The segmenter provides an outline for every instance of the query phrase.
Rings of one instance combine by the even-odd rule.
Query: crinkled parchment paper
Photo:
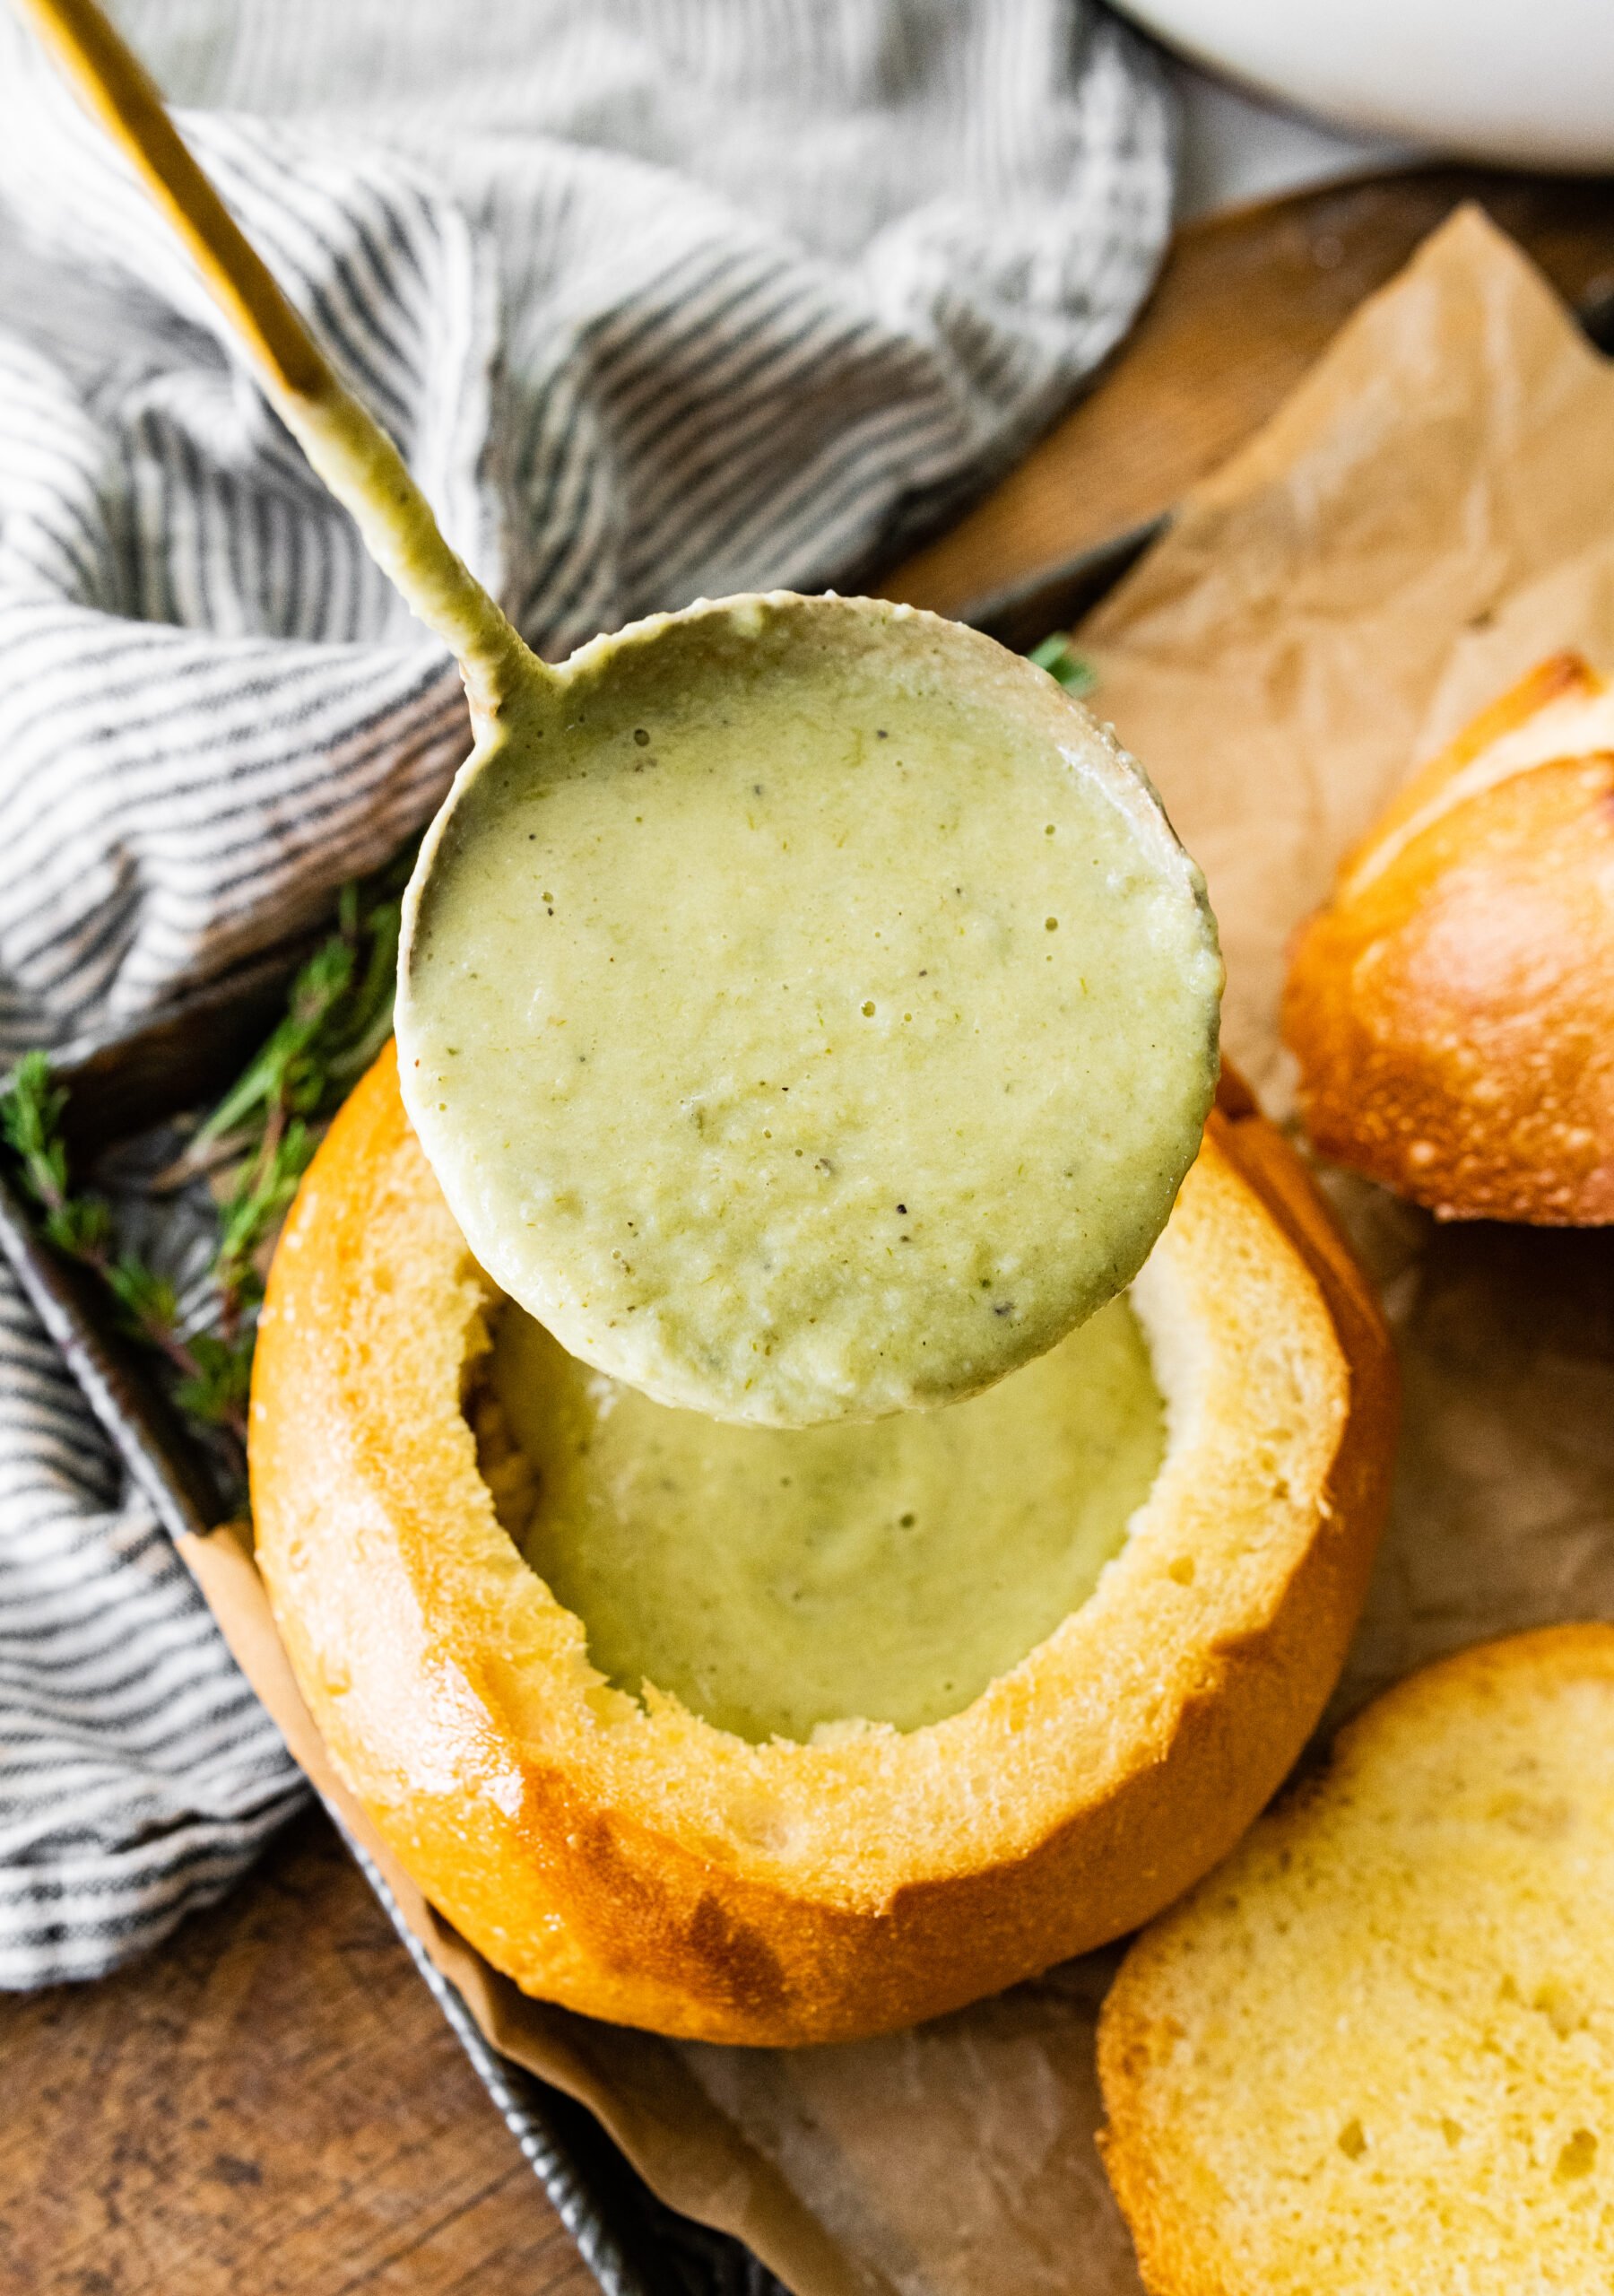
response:
[[[1280,414],[1186,503],[1171,532],[1100,609],[1084,635],[1100,672],[1095,704],[1147,764],[1210,881],[1228,958],[1228,1049],[1281,1117],[1289,1090],[1274,1024],[1287,938],[1393,788],[1471,710],[1544,654],[1570,644],[1614,666],[1614,376],[1520,253],[1476,212],[1460,212],[1350,324]],[[588,2022],[521,1998],[436,1919],[349,1805],[416,1926],[499,2046],[593,2106],[668,2201],[738,2231],[803,2296],[1138,2296],[1131,2253],[1095,2155],[1094,2022],[1115,1954],[1095,1955],[968,2011],[890,2039],[791,2054],[676,2045]],[[1388,1300],[1406,1372],[1406,1431],[1393,1526],[1332,1718],[1417,1663],[1483,1636],[1546,1620],[1614,1613],[1614,1233],[1437,1226],[1367,1186],[1334,1174],[1326,1184]],[[205,1588],[250,1674],[309,1768],[334,1787],[241,1547],[221,1533],[195,1555]]]

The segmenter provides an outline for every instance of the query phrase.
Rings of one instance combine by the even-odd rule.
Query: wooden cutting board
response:
[[[224,1905],[191,1919],[157,1955],[102,1984],[0,1999],[0,2296],[586,2296],[594,2285],[357,1872],[320,1816],[307,1815]],[[896,571],[889,594],[949,612],[1167,509],[1273,410],[1349,313],[1462,198],[1476,198],[1527,248],[1569,300],[1614,320],[1614,182],[1512,177],[1443,168],[1333,188],[1194,225],[1179,237],[1145,317],[1096,390],[952,532]]]
[[[1604,348],[1614,348],[1614,179],[1551,178],[1443,167],[1372,178],[1200,222],[1178,236],[1150,307],[1099,385],[1006,480],[944,538],[906,562],[884,585],[889,595],[945,613],[1165,511],[1274,411],[1356,306],[1398,271],[1416,245],[1462,200],[1477,200],[1527,249],[1573,305],[1601,312]]]

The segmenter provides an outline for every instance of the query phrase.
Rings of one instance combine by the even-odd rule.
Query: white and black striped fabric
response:
[[[843,585],[976,490],[1044,425],[1122,335],[1150,283],[1170,221],[1170,100],[1149,53],[1087,0],[125,0],[115,11],[174,100],[207,168],[353,384],[395,433],[461,552],[551,655],[638,613],[751,587]],[[0,10],[0,1065],[28,1046],[92,1042],[320,912],[340,882],[382,861],[432,807],[466,743],[454,667],[389,592],[244,373],[205,296],[133,180],[13,21]],[[91,1976],[147,1945],[236,1874],[296,1801],[296,1777],[143,1505],[123,1487],[82,1405],[13,1290],[0,1282],[0,1984]]]

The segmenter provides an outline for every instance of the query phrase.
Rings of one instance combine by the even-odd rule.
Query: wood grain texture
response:
[[[0,2001],[0,2296],[469,2296],[469,2291],[583,2296],[594,2286],[377,1907],[321,1818],[300,1821],[231,1900],[189,1922],[162,1952],[102,1985]],[[1349,187],[1197,226],[1181,237],[1139,330],[1097,390],[952,535],[898,570],[887,590],[945,610],[1165,508],[1271,412],[1362,295],[1383,283],[1460,197],[1478,196],[1573,299],[1614,294],[1614,186],[1441,171]]]
[[[945,613],[1166,510],[1275,410],[1362,299],[1391,278],[1418,243],[1464,199],[1478,199],[1523,244],[1572,302],[1614,299],[1614,181],[1515,177],[1476,170],[1439,169],[1375,178],[1200,222],[1179,234],[1141,321],[1106,376],[1004,483],[941,540],[906,562],[881,586],[886,594]]]
[[[592,2296],[596,2287],[360,1876],[322,1814],[298,1820],[255,1874],[220,1908],[190,1920],[154,1958],[96,1986],[65,1987],[0,2002],[0,2291],[6,2296],[452,2296],[506,2289],[527,2296]]]

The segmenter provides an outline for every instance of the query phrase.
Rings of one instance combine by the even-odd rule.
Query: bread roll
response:
[[[1140,1939],[1124,1963],[1100,2019],[1099,2070],[1109,2120],[1100,2145],[1153,2296],[1585,2296],[1614,2285],[1614,1628],[1598,1623],[1529,1632],[1445,1659],[1396,1686],[1341,1734],[1330,1769],[1257,1823],[1233,1857]]]
[[[1301,1112],[1316,1148],[1446,1218],[1487,1218],[1551,1224],[1595,1224],[1614,1219],[1614,697],[1578,657],[1566,654],[1542,665],[1478,719],[1416,778],[1343,867],[1331,900],[1303,929],[1294,948],[1283,1010],[1283,1035],[1298,1059]]]
[[[311,1167],[278,1249],[258,1342],[251,1414],[251,1463],[259,1561],[299,1683],[338,1768],[421,1887],[470,1941],[526,1990],[592,2015],[705,2039],[783,2045],[874,2033],[959,2005],[1136,1926],[1224,1854],[1288,1770],[1335,1680],[1361,1600],[1386,1498],[1395,1404],[1393,1359],[1374,1299],[1289,1150],[1237,1092],[1229,1091],[1134,1295],[1168,1412],[1165,1459],[1122,1550],[1085,1605],[959,1712],[907,1732],[849,1720],[808,1742],[748,1743],[664,1697],[612,1689],[588,1661],[586,1623],[561,1608],[501,1528],[462,1403],[495,1296],[459,1235],[404,1114],[390,1050],[353,1094]]]

